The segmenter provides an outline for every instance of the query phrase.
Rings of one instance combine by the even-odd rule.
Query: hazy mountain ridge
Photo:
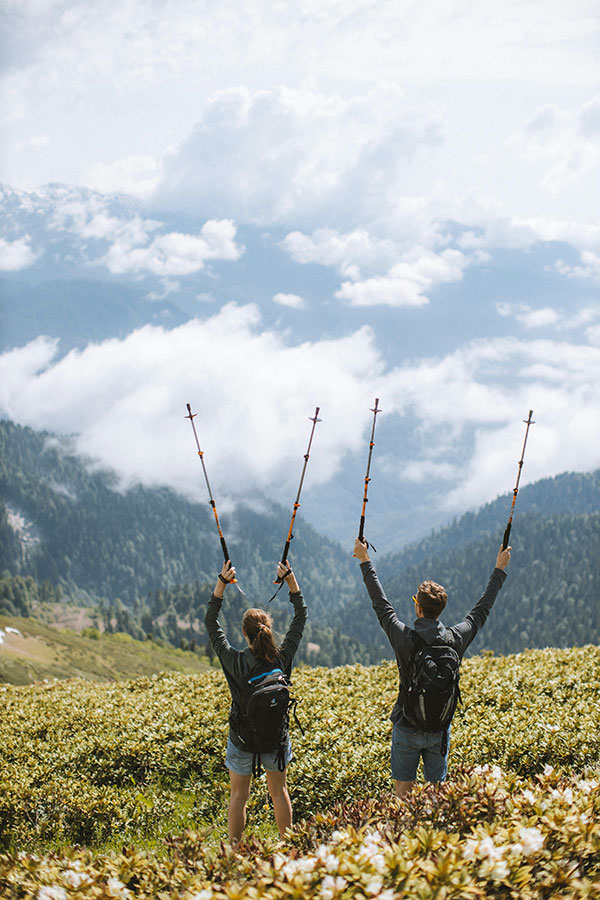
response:
[[[135,487],[121,493],[114,474],[88,471],[82,461],[70,454],[69,440],[39,433],[0,421],[0,567],[15,575],[33,575],[38,581],[60,586],[71,602],[98,603],[106,626],[142,638],[146,632],[179,643],[181,639],[202,644],[206,639],[202,622],[206,602],[223,558],[209,505],[190,503],[169,490]],[[508,579],[488,623],[472,648],[505,653],[528,647],[600,642],[598,587],[600,583],[600,472],[566,474],[521,488],[511,539],[514,549]],[[391,654],[366,595],[357,563],[346,549],[325,538],[304,521],[298,520],[291,556],[311,612],[299,659],[329,665],[356,661],[371,662]],[[506,522],[511,496],[506,495],[394,555],[372,554],[382,582],[400,617],[411,623],[414,612],[410,598],[421,579],[433,578],[446,586],[450,600],[445,622],[458,621],[474,604],[489,576]],[[273,591],[271,579],[287,533],[290,512],[274,504],[263,512],[240,505],[222,523],[245,595],[229,588],[221,617],[226,627],[237,633],[242,610],[251,605],[266,605]],[[291,615],[283,590],[271,607],[278,630],[283,632]],[[6,613],[27,615],[27,607],[15,604]],[[25,542],[16,525],[38,538]]]
[[[57,353],[61,355],[74,348],[83,349],[89,344],[113,338],[123,338],[136,329],[151,324],[172,328],[188,320],[189,316],[168,300],[152,301],[145,298],[145,292],[125,285],[87,279],[54,280],[31,283],[5,278],[0,281],[0,353],[21,346],[40,336],[58,339]]]
[[[82,461],[71,455],[68,441],[5,422],[0,422],[0,538],[0,567],[15,575],[28,575],[61,587],[65,597],[84,604],[104,602],[106,623],[140,638],[144,629],[160,637],[205,640],[203,618],[207,600],[224,559],[209,504],[193,504],[167,489],[149,489],[138,486],[121,493],[113,473],[88,471]],[[312,611],[302,652],[306,655],[309,642],[318,645],[312,660],[332,664],[360,654],[360,641],[347,642],[338,612],[354,591],[350,556],[298,517],[290,557]],[[222,621],[238,631],[243,609],[253,605],[265,606],[275,589],[272,581],[289,526],[289,511],[274,504],[264,513],[242,506],[221,518],[230,553],[238,569],[243,595],[230,588],[223,607]],[[39,533],[39,542],[32,547],[20,541],[8,517],[8,507]],[[291,616],[285,588],[271,607],[277,630],[284,632]],[[23,607],[7,613],[28,614]]]

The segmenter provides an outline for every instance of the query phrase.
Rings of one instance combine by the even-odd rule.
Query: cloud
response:
[[[199,233],[165,232],[163,221],[145,217],[141,205],[132,198],[115,195],[104,195],[87,190],[63,186],[49,186],[37,192],[18,192],[7,189],[0,194],[8,223],[17,209],[16,222],[24,216],[52,247],[54,256],[72,264],[74,257],[85,266],[105,266],[114,275],[149,274],[163,278],[193,274],[201,270],[211,261],[237,261],[244,251],[244,247],[236,242],[237,226],[229,219],[208,219],[199,229]],[[22,268],[35,260],[36,256],[28,245],[29,237],[25,237],[11,244],[5,241],[0,246],[7,267]]]
[[[593,325],[596,320],[600,318],[600,303],[589,305],[583,305],[578,309],[569,311],[555,307],[546,307],[534,308],[527,304],[498,303],[496,307],[498,314],[504,317],[513,317],[523,326],[530,329],[552,327],[563,332],[582,328],[587,335],[587,328]]]
[[[17,145],[17,150],[30,150],[28,149],[36,150],[48,146],[51,142],[49,135],[35,135],[23,142],[19,142]]]
[[[92,165],[85,183],[91,188],[102,193],[125,193],[138,197],[144,197],[152,193],[159,183],[162,173],[162,162],[151,155],[132,155],[109,164],[97,163]]]
[[[509,143],[514,143],[521,149],[525,156],[541,167],[545,165],[545,170],[539,182],[541,188],[556,194],[575,180],[598,170],[600,159],[600,145],[598,141],[600,114],[600,96],[596,96],[575,110],[558,108],[554,105],[546,105],[538,110],[526,123],[522,132],[514,135]]]
[[[390,373],[384,389],[403,404],[403,410],[417,416],[419,427],[413,438],[413,458],[395,464],[400,475],[407,468],[411,479],[428,472],[440,478],[438,484],[439,502],[450,512],[480,505],[509,489],[516,476],[516,465],[523,438],[521,420],[532,407],[536,424],[528,445],[526,480],[533,481],[567,471],[588,471],[600,467],[600,348],[560,341],[524,341],[511,338],[471,342],[439,360],[424,360],[409,368],[400,368]]]
[[[115,241],[111,246],[105,258],[106,265],[113,274],[134,273],[145,271],[159,276],[180,275],[188,275],[200,271],[208,260],[224,260],[235,261],[242,255],[242,248],[235,243],[236,225],[230,220],[209,220],[203,225],[199,236],[177,233],[170,233],[159,235],[146,247],[133,246],[125,240]]]
[[[346,281],[336,293],[336,297],[349,301],[352,306],[388,305],[393,307],[410,306],[422,306],[429,302],[427,294],[441,284],[461,280],[465,269],[469,264],[468,258],[458,250],[449,249],[437,254],[417,248],[404,257],[402,261],[393,266],[385,276],[378,276],[355,282]]]
[[[149,325],[121,340],[109,340],[54,360],[56,344],[43,339],[0,357],[0,407],[12,420],[41,429],[77,434],[76,449],[117,470],[125,481],[140,480],[148,484],[167,484],[184,493],[192,492],[203,499],[201,476],[189,426],[184,418],[187,401],[198,415],[197,426],[214,490],[229,496],[263,486],[284,501],[295,487],[308,435],[308,418],[319,405],[323,421],[318,427],[307,477],[314,485],[329,479],[338,467],[344,453],[361,445],[361,428],[367,425],[373,382],[379,378],[383,367],[370,330],[364,327],[346,338],[289,344],[278,331],[259,331],[260,320],[256,307],[229,305],[208,319],[191,321],[169,332]]]
[[[317,428],[308,477],[313,486],[329,482],[350,454],[362,452],[370,423],[373,395],[381,398],[386,411],[386,429],[411,430],[410,449],[379,457],[387,479],[421,481],[439,506],[451,512],[480,504],[507,490],[514,482],[516,462],[522,443],[522,419],[532,407],[536,423],[528,447],[526,475],[528,482],[569,470],[591,470],[600,466],[600,348],[566,341],[501,339],[473,341],[442,357],[407,361],[386,370],[371,330],[366,326],[340,339],[295,342],[275,330],[262,330],[257,307],[229,305],[207,319],[191,321],[169,332],[150,325],[121,340],[109,340],[56,360],[56,343],[42,338],[0,357],[0,409],[14,421],[34,427],[76,435],[76,449],[115,469],[126,483],[139,480],[150,485],[165,484],[203,500],[203,487],[191,433],[184,418],[186,402],[192,404],[214,491],[232,498],[259,486],[284,503],[294,489],[308,433],[308,418],[319,405],[323,421]]]
[[[227,215],[241,222],[268,223],[326,218],[359,220],[381,213],[383,185],[391,199],[398,185],[406,181],[409,162],[424,147],[435,145],[441,140],[435,125],[421,117],[404,112],[400,103],[401,92],[395,85],[383,84],[348,100],[305,90],[275,89],[252,92],[245,88],[232,88],[214,93],[205,104],[202,115],[189,137],[164,159],[164,175],[152,203],[158,208],[165,205],[187,213],[201,208],[206,215]]]
[[[293,260],[301,264],[316,263],[325,266],[336,267],[343,275],[354,276],[356,272],[365,267],[389,266],[399,254],[399,248],[396,242],[388,238],[381,238],[372,234],[365,228],[360,228],[348,233],[343,233],[328,227],[316,229],[310,236],[299,231],[290,232],[280,244]]]
[[[34,263],[39,256],[39,253],[33,251],[30,245],[30,235],[26,235],[13,241],[6,241],[0,237],[0,271],[17,271],[27,268]]]
[[[556,267],[559,272],[570,277],[574,277],[588,279],[600,280],[600,253],[589,251],[582,251],[581,256],[582,265],[576,266],[568,265],[561,260],[557,261]]]
[[[273,302],[290,308],[301,309],[306,306],[305,300],[299,295],[288,293],[278,293],[273,296]]]

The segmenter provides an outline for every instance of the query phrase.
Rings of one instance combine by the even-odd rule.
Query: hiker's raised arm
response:
[[[510,561],[511,551],[511,545],[504,548],[501,546],[496,559],[495,568],[505,571],[506,567]]]

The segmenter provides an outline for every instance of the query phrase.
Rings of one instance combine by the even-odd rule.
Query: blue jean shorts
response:
[[[448,750],[442,755],[442,748],[444,732],[424,732],[394,723],[392,735],[391,756],[392,778],[401,781],[411,781],[415,780],[420,759],[423,758],[425,780],[432,782],[443,782],[447,774]]]
[[[253,753],[239,749],[233,743],[228,737],[226,759],[226,765],[229,770],[238,775],[252,775],[252,771]],[[262,765],[266,771],[279,771],[276,752],[260,754],[260,760]],[[284,759],[286,769],[292,759],[292,752],[290,739],[288,738]]]

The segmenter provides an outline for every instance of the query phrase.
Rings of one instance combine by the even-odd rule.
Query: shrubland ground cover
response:
[[[0,831],[4,854],[0,859],[0,897],[64,900],[68,897],[146,897],[244,900],[291,897],[347,898],[440,897],[592,897],[600,894],[600,648],[530,651],[515,657],[476,657],[463,664],[462,685],[465,702],[453,724],[450,782],[442,788],[419,787],[408,803],[399,804],[389,794],[389,712],[398,686],[395,665],[297,670],[294,678],[305,735],[293,730],[296,760],[289,770],[297,823],[288,843],[276,842],[263,781],[254,786],[248,818],[249,839],[234,852],[219,843],[224,837],[228,784],[224,755],[229,697],[222,674],[212,670],[200,676],[161,675],[120,684],[97,684],[76,680],[21,688],[0,686],[3,714],[0,726]]]

